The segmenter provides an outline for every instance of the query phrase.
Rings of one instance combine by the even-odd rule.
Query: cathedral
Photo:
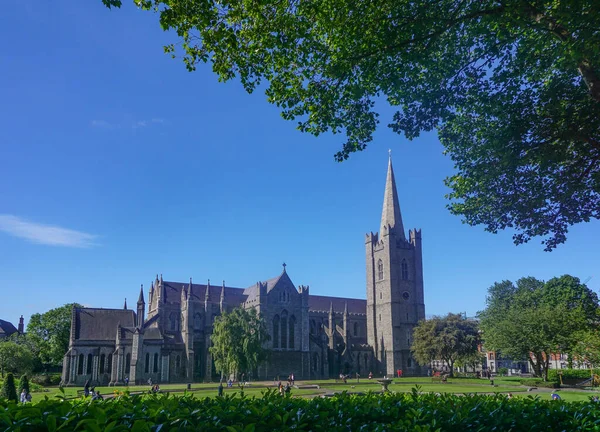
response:
[[[391,158],[387,170],[380,232],[366,234],[366,300],[313,295],[307,286],[294,284],[284,265],[279,276],[242,288],[208,283],[204,284],[168,281],[157,275],[146,296],[142,286],[135,309],[129,309],[126,303],[122,309],[73,308],[69,347],[64,357],[62,381],[64,385],[82,385],[88,380],[94,385],[117,385],[125,382],[184,383],[218,380],[218,376],[209,351],[212,327],[216,317],[236,307],[255,308],[265,320],[271,337],[268,342],[269,360],[253,372],[253,379],[270,379],[294,373],[297,379],[319,379],[337,376],[341,373],[366,376],[370,373],[393,375],[400,368],[404,375],[417,375],[422,371],[410,355],[411,340],[413,327],[425,317],[422,262],[421,230],[413,229],[405,236]]]

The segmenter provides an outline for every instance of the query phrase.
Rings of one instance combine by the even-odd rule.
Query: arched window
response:
[[[126,354],[125,365],[125,374],[129,374],[130,373],[131,359],[131,354],[129,353]]]
[[[295,327],[296,321],[295,316],[292,315],[289,320],[289,347],[290,349],[294,349],[295,343]]]
[[[93,357],[92,354],[88,354],[87,359],[86,375],[87,374],[92,374]]]
[[[179,355],[176,356],[175,366],[175,370],[176,374],[178,374],[180,373],[181,363],[181,359]]]
[[[108,373],[112,373],[112,354],[109,354],[107,360],[106,370]]]
[[[171,313],[169,317],[170,321],[170,329],[171,331],[175,331],[179,330],[179,316],[177,313],[173,312],[174,313]]]
[[[408,280],[408,265],[406,259],[403,259],[401,265],[401,272],[402,280]]]
[[[280,319],[278,315],[274,315],[276,316],[273,319],[273,348],[278,348],[279,346],[279,335]]]
[[[380,292],[380,301],[382,298],[382,292]]]
[[[202,328],[202,316],[200,313],[196,313],[194,316],[194,329],[197,330],[201,330]]]
[[[319,357],[318,353],[313,353],[313,370],[316,372],[318,372],[319,368]]]
[[[83,373],[84,355],[82,354],[81,353],[78,357],[78,366],[77,371],[78,375],[82,375]]]
[[[153,372],[156,373],[158,372],[158,365],[159,357],[158,353],[155,353],[154,356],[153,368]]]
[[[280,322],[280,330],[281,338],[280,347],[283,349],[287,349],[288,345],[287,343],[288,329],[288,323],[287,312],[283,311],[281,315]]]
[[[99,369],[99,373],[104,373],[105,371],[105,354],[101,354],[100,358]]]
[[[354,335],[355,337],[358,336],[358,324],[356,321],[353,325]]]
[[[383,279],[383,263],[381,259],[378,260],[378,266],[377,264],[378,270],[378,279],[381,280]]]
[[[150,363],[150,357],[149,353],[146,353],[145,360],[145,373],[149,373]]]
[[[368,369],[368,355],[366,352],[364,355],[364,367],[365,373]]]
[[[310,322],[310,334],[315,334],[316,332],[316,324],[314,319],[313,318]]]

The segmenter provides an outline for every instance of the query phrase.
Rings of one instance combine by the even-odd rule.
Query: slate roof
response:
[[[123,327],[135,327],[135,314],[133,310],[117,309],[85,308],[76,308],[76,331],[75,338],[81,340],[109,340],[114,341],[116,337],[117,326],[120,324]]]
[[[363,299],[358,299],[334,297],[311,295],[309,295],[309,311],[320,311],[329,312],[331,303],[336,314],[343,314],[347,302],[348,307],[348,312],[351,314],[366,314],[367,302]]]
[[[8,337],[17,332],[18,331],[16,327],[11,323],[7,321],[3,320],[0,319],[0,337]]]
[[[190,283],[174,282],[163,281],[165,289],[167,303],[180,303],[181,299],[181,292],[183,287],[188,288]],[[245,300],[244,290],[245,289],[225,286],[225,302],[229,305],[237,305],[242,304]],[[192,284],[192,296],[199,300],[204,301],[208,284]],[[214,285],[210,284],[209,295],[212,302],[218,302],[220,299],[222,289],[222,285]]]

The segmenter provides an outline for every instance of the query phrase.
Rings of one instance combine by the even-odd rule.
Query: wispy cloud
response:
[[[165,119],[161,118],[153,118],[149,120],[143,119],[145,120],[138,120],[137,122],[133,123],[132,127],[133,129],[142,128],[150,126],[154,124],[162,125],[166,123]]]
[[[96,245],[95,241],[98,236],[87,233],[55,226],[47,225],[28,221],[14,215],[0,214],[0,230],[10,235],[17,237],[22,238],[34,243],[57,246],[80,248],[89,248]]]
[[[114,125],[109,122],[105,120],[92,120],[91,122],[91,126],[99,128],[112,129],[116,126]]]

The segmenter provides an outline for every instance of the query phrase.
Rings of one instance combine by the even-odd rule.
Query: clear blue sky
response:
[[[332,159],[344,138],[328,135],[317,138],[296,131],[294,123],[284,121],[261,93],[246,94],[238,82],[219,83],[209,67],[201,65],[195,73],[187,72],[182,62],[162,53],[162,46],[175,38],[160,29],[156,15],[137,10],[127,1],[123,9],[108,11],[99,0],[75,1],[4,0],[2,8],[0,67],[0,158],[3,167],[0,188],[0,318],[13,322],[71,301],[99,307],[121,307],[125,296],[133,305],[142,282],[146,288],[158,272],[167,280],[224,281],[230,286],[244,287],[279,274],[284,260],[294,283],[310,285],[312,294],[365,298],[365,232],[379,230],[388,151],[391,147],[405,228],[420,227],[423,231],[426,314],[466,311],[471,316],[484,307],[486,289],[495,281],[531,275],[543,279],[568,273],[584,279],[593,276],[588,286],[600,290],[599,222],[572,227],[567,244],[548,254],[537,241],[515,248],[509,232],[493,235],[466,225],[446,211],[444,179],[453,169],[434,133],[409,142],[382,126],[368,150],[339,165]],[[391,118],[391,111],[382,106],[382,125]]]

